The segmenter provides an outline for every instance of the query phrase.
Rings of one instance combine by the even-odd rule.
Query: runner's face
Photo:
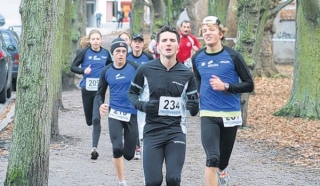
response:
[[[113,52],[114,62],[118,64],[120,66],[122,66],[126,61],[127,49],[124,47],[120,47],[116,48]]]
[[[90,35],[90,37],[89,41],[92,49],[95,50],[100,50],[101,45],[102,43],[102,39],[100,35],[101,34],[95,33],[94,33]]]
[[[183,35],[187,35],[190,34],[191,28],[191,27],[190,23],[182,23],[182,25],[180,29],[180,30]]]
[[[144,44],[144,43],[141,39],[137,38],[138,39],[133,40],[131,45],[132,49],[133,50],[139,52],[137,51],[142,51]]]
[[[128,35],[124,34],[123,34],[119,37],[122,38],[124,41],[125,39],[125,41],[129,47],[131,43],[131,41]]]
[[[217,25],[209,25],[205,24],[201,26],[201,31],[205,44],[209,46],[213,46],[219,44],[221,44],[221,39],[223,36],[223,35],[220,31]]]
[[[175,55],[176,55],[177,51],[179,47],[176,34],[175,34],[171,32],[164,32],[160,34],[160,36],[158,46],[161,55],[162,55],[166,57],[171,57]]]

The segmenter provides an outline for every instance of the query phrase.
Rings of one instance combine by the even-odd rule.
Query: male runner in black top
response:
[[[136,74],[132,82],[128,93],[128,97],[134,107],[140,111],[145,112],[146,116],[145,120],[140,120],[138,115],[138,122],[145,121],[143,129],[143,168],[146,186],[157,186],[161,185],[163,179],[162,172],[163,161],[165,160],[166,166],[166,182],[167,186],[179,186],[181,181],[181,173],[185,158],[186,146],[186,110],[188,110],[193,117],[199,112],[199,104],[195,79],[191,70],[176,60],[176,54],[179,47],[180,36],[176,29],[171,27],[163,27],[157,34],[157,41],[160,53],[160,58],[141,65],[137,70]]]

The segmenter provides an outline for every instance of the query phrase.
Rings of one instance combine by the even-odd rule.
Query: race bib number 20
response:
[[[179,97],[171,97],[161,96],[160,99],[159,104],[159,108],[158,115],[163,116],[180,116],[182,115],[181,108],[181,98]]]
[[[96,91],[98,90],[99,78],[86,78],[86,90],[91,91]]]

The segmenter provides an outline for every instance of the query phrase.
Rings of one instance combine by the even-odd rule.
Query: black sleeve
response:
[[[193,55],[192,58],[191,57],[193,71],[196,83],[197,91],[200,92],[201,78],[201,77],[198,70],[197,69],[195,64],[195,60],[200,51],[201,51],[204,49],[200,50]]]
[[[253,80],[245,61],[242,56],[238,53],[234,58],[233,60],[235,64],[235,69],[237,73],[241,80],[241,82],[234,84],[229,84],[229,89],[226,91],[228,92],[235,93],[239,93],[252,92],[254,88]]]
[[[106,62],[105,66],[106,65],[107,67],[110,63],[111,65],[113,61],[111,53],[107,50],[106,51],[108,52],[108,56]]]
[[[128,92],[128,94],[127,92],[128,98],[132,105],[137,109],[141,111],[143,111],[143,109],[142,107],[144,102],[143,101],[139,101],[139,98],[141,91],[142,93],[144,82],[143,68],[144,64],[137,69],[135,76],[132,81]]]
[[[198,93],[196,83],[195,77],[192,75],[190,75],[190,80],[189,78],[188,86],[186,92],[188,100],[198,100]]]
[[[105,67],[104,68],[101,72],[100,78],[99,81],[97,94],[96,97],[97,95],[97,100],[99,107],[104,103],[105,99],[105,97],[106,91],[108,87],[108,83],[105,79],[105,75],[107,71],[111,66],[112,65],[109,65]]]
[[[70,69],[71,71],[78,74],[82,74],[84,73],[84,69],[83,69],[79,67],[83,61],[84,57],[86,53],[89,48],[90,47],[87,47],[85,48],[78,53],[73,62]]]

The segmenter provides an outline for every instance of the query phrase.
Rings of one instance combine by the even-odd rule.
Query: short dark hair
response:
[[[190,24],[192,23],[188,20],[185,20],[181,22],[180,27],[184,24],[182,23],[190,23]]]
[[[159,43],[160,35],[161,34],[164,32],[170,32],[175,34],[177,38],[178,43],[180,43],[180,37],[179,33],[175,27],[167,26],[163,26],[165,27],[160,28],[157,33],[156,35],[156,39],[157,43]]]

